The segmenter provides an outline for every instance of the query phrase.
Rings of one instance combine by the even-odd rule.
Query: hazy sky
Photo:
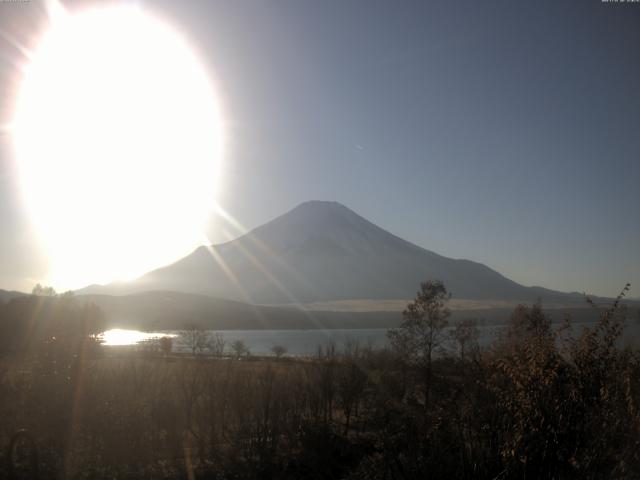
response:
[[[256,227],[308,199],[337,200],[375,223],[408,240],[443,255],[480,261],[522,284],[613,295],[629,280],[635,297],[640,293],[640,94],[640,5],[586,1],[405,1],[192,1],[169,0],[137,2],[184,32],[219,88],[227,143],[220,204],[248,228]],[[5,136],[0,154],[0,288],[29,289],[44,273],[46,263],[30,230],[17,194],[15,172]],[[0,2],[0,107],[3,121],[10,117],[11,97],[15,92],[15,59],[20,57],[7,38],[17,39],[28,46],[39,23],[41,5],[33,2]],[[215,221],[209,234],[215,243],[227,238]]]

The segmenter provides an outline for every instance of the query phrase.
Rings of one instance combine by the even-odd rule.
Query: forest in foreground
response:
[[[0,307],[0,470],[1,478],[122,479],[255,479],[576,478],[640,478],[640,352],[620,346],[626,320],[623,298],[628,285],[615,302],[597,311],[598,321],[576,334],[569,317],[563,324],[553,324],[541,304],[516,307],[506,327],[488,348],[479,348],[477,327],[472,320],[452,324],[458,352],[445,354],[440,349],[448,333],[448,294],[441,282],[426,282],[406,309],[400,327],[389,330],[390,349],[377,350],[357,344],[322,347],[314,357],[251,358],[247,356],[171,355],[170,348],[111,354],[96,341],[104,320],[99,309],[63,295],[50,300],[35,296],[17,298]]]

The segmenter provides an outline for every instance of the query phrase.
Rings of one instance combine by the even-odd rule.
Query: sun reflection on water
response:
[[[99,336],[102,341],[102,344],[108,346],[117,346],[134,345],[141,342],[166,336],[173,337],[176,335],[156,332],[144,332],[136,330],[118,329],[112,329],[104,332]]]

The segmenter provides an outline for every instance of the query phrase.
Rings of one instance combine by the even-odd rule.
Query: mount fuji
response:
[[[430,279],[442,280],[455,299],[464,299],[530,302],[540,298],[552,302],[584,302],[580,294],[559,292],[537,287],[526,287],[507,278],[483,264],[468,260],[448,258],[406,241],[375,225],[340,203],[323,201],[309,201],[238,238],[223,244],[199,247],[189,255],[169,265],[150,272],[133,281],[90,286],[76,293],[118,295],[161,290],[203,295],[256,304],[289,304],[359,299],[380,300],[413,298],[420,282]]]

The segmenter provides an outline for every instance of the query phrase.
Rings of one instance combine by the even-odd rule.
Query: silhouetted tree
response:
[[[165,356],[170,354],[172,350],[173,346],[173,341],[172,337],[166,336],[164,336],[159,339],[160,347],[160,348],[162,352]]]
[[[425,392],[425,405],[428,405],[432,380],[432,362],[435,351],[442,346],[445,339],[444,331],[448,324],[448,318],[451,312],[447,307],[450,295],[441,281],[432,280],[421,283],[421,288],[414,301],[410,302],[403,313],[404,320],[398,328],[389,330],[388,336],[392,346],[405,358],[420,365],[423,373]]]
[[[249,355],[249,350],[244,341],[240,339],[236,339],[238,340],[234,340],[231,344],[231,347],[237,359],[238,359],[245,355]]]
[[[192,355],[195,355],[203,352],[208,347],[210,339],[209,333],[200,326],[193,324],[188,324],[182,334],[186,345],[191,349]]]
[[[281,345],[275,345],[271,347],[271,352],[279,359],[284,355],[287,353],[287,348]]]
[[[33,295],[42,296],[46,296],[51,297],[56,296],[56,292],[54,288],[50,286],[43,286],[39,283],[38,283],[33,287],[32,292]]]
[[[348,359],[341,368],[337,381],[338,399],[345,418],[345,435],[348,435],[349,430],[353,413],[358,411],[358,406],[365,389],[368,377],[366,372],[358,365],[354,359]]]
[[[226,345],[226,341],[223,334],[219,332],[217,332],[210,336],[208,344],[208,349],[211,354],[216,357],[223,357]]]
[[[465,354],[468,349],[477,349],[478,345],[478,339],[480,335],[480,332],[477,325],[479,323],[474,319],[466,319],[457,323],[451,334],[458,345],[460,354],[460,358],[463,363],[465,360]]]

